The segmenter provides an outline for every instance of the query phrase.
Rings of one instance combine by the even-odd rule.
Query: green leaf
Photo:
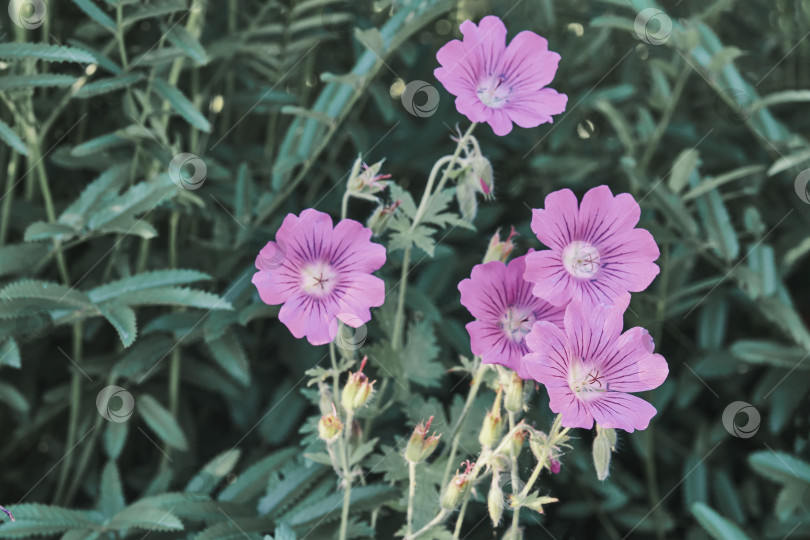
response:
[[[126,14],[121,23],[123,27],[129,26],[136,22],[146,19],[166,15],[180,11],[184,11],[188,9],[185,2],[181,0],[154,0],[148,4],[142,5],[137,5],[136,9]]]
[[[750,540],[740,528],[719,514],[701,501],[691,506],[691,511],[702,527],[716,540]]]
[[[178,189],[167,174],[161,174],[155,179],[135,184],[122,194],[114,198],[105,200],[105,204],[100,206],[98,210],[89,216],[86,227],[92,230],[111,224],[115,224],[117,220],[127,220],[139,214],[153,210],[162,203],[176,196]]]
[[[135,340],[137,336],[137,325],[135,311],[126,306],[98,306],[99,311],[110,323],[115,328],[124,347],[129,347]]]
[[[204,309],[233,309],[232,305],[228,302],[214,294],[194,289],[177,287],[159,287],[146,290],[125,293],[116,298],[117,303],[133,306],[144,305],[162,305],[188,307],[192,307]]]
[[[0,402],[4,403],[16,411],[21,414],[26,414],[30,411],[30,406],[24,396],[15,388],[9,384],[0,381]]]
[[[129,87],[143,79],[143,75],[137,74],[128,74],[97,80],[91,83],[86,84],[73,95],[74,98],[83,99],[89,99]]]
[[[52,223],[40,221],[30,224],[26,229],[24,235],[25,242],[34,242],[44,240],[49,240],[53,239],[63,241],[67,240],[77,235],[77,231],[73,227],[59,223]]]
[[[21,358],[19,348],[15,339],[10,337],[4,341],[0,347],[0,367],[5,366],[19,369],[21,366]]]
[[[673,193],[681,193],[688,184],[690,176],[694,173],[698,165],[700,155],[698,150],[693,148],[682,151],[675,160],[672,170],[669,177],[669,186]]]
[[[111,194],[115,195],[121,182],[125,179],[125,173],[128,172],[128,167],[121,165],[116,165],[103,172],[100,176],[85,187],[80,196],[62,212],[58,219],[58,222],[77,229],[83,228],[92,210],[98,207],[100,201],[107,195]]]
[[[682,196],[682,201],[689,201],[720,186],[732,181],[744,178],[764,171],[764,166],[760,165],[752,165],[742,167],[714,177],[707,177],[700,182],[697,186]]]
[[[409,329],[407,343],[402,353],[402,363],[406,376],[412,381],[427,388],[435,388],[441,386],[441,380],[444,373],[444,368],[441,363],[436,361],[440,350],[436,343],[436,338],[432,323],[425,321],[420,321],[412,324]]]
[[[781,157],[773,163],[766,173],[769,176],[773,176],[790,168],[799,166],[810,159],[810,149],[805,149],[789,155]],[[2,82],[0,82],[0,90],[2,87]]]
[[[78,145],[71,150],[71,155],[77,157],[84,157],[104,152],[111,149],[132,144],[129,139],[122,137],[115,133],[104,134],[84,142]]]
[[[85,64],[95,63],[95,59],[92,55],[85,51],[74,47],[27,42],[28,43],[0,43],[0,58],[15,60],[30,58],[50,62],[73,62]]]
[[[713,250],[726,261],[731,261],[737,258],[740,248],[736,233],[732,225],[731,218],[718,190],[714,189],[698,198],[696,202],[698,211],[703,223]]]
[[[810,485],[810,464],[784,452],[759,451],[749,456],[748,461],[752,468],[763,477],[782,484],[789,482],[801,481]]]
[[[91,0],[73,0],[76,5],[86,14],[97,23],[110,30],[115,31],[116,25],[115,21],[103,11]]]
[[[107,422],[103,437],[105,450],[108,456],[111,460],[115,460],[119,457],[127,438],[129,422]]]
[[[192,59],[200,65],[204,65],[209,61],[208,56],[205,50],[197,38],[190,33],[183,25],[175,24],[169,27],[164,23],[161,23],[161,27],[164,34],[172,44],[182,50]]]
[[[787,90],[774,93],[764,97],[755,102],[752,107],[754,110],[768,107],[772,105],[788,103],[803,102],[810,101],[810,90]]]
[[[186,487],[186,493],[192,493],[197,497],[210,495],[223,478],[229,474],[236,465],[241,455],[241,451],[237,449],[231,449],[220,454],[211,460],[193,477],[189,481]]]
[[[0,91],[41,88],[42,87],[67,87],[73,85],[78,79],[74,76],[59,74],[34,74],[32,75],[7,75],[0,78]]]
[[[184,529],[182,522],[174,514],[162,508],[148,506],[140,504],[135,504],[121,511],[111,518],[105,527],[107,530],[115,530],[138,529],[152,531],[180,531]]]
[[[342,493],[335,493],[310,506],[299,508],[284,520],[292,526],[304,528],[340,518],[341,509]],[[398,487],[379,484],[365,485],[352,488],[350,499],[350,511],[356,513],[370,510],[399,497],[400,491]]]
[[[257,462],[238,475],[235,481],[227,485],[218,496],[218,500],[239,503],[245,502],[260,493],[267,485],[267,479],[271,473],[280,469],[285,466],[287,462],[300,452],[296,447],[289,447],[277,451]]]
[[[21,280],[7,285],[0,292],[0,304],[5,300],[22,299],[40,299],[53,303],[57,309],[67,309],[67,305],[83,308],[94,308],[93,304],[85,294],[73,288],[56,283],[38,280]]]
[[[147,394],[138,397],[136,407],[146,423],[156,434],[160,439],[168,445],[179,450],[184,451],[188,450],[188,445],[187,440],[182,430],[176,420],[167,409],[162,406],[155,398]]]
[[[155,78],[153,82],[154,87],[169,103],[190,125],[206,133],[210,132],[211,126],[207,119],[197,110],[193,104],[180,90],[173,86],[170,86],[167,82],[160,78]]]
[[[806,363],[802,362],[809,353],[798,347],[790,347],[781,343],[764,340],[738,340],[730,348],[731,354],[743,361],[756,364],[765,364],[792,369],[810,369],[810,362]]]
[[[114,461],[108,461],[102,472],[99,496],[99,503],[100,509],[105,516],[112,516],[124,509],[126,507],[120,475],[117,467]]]
[[[14,244],[0,247],[0,276],[19,273],[23,271],[29,270],[47,254],[48,246],[41,244]]]
[[[0,119],[0,137],[3,141],[20,154],[24,156],[28,156],[28,150],[25,144],[13,129],[13,128]]]
[[[286,466],[281,470],[271,476],[267,488],[267,493],[258,503],[258,515],[274,515],[282,511],[302,497],[306,489],[321,477],[329,469],[321,465],[309,463],[307,466],[299,464]]]
[[[139,274],[108,283],[90,290],[87,294],[92,301],[98,303],[115,299],[124,294],[141,291],[158,287],[184,284],[213,279],[210,275],[196,270],[184,269],[169,269],[165,270],[152,271]]]
[[[41,536],[58,534],[73,529],[96,529],[97,525],[88,512],[67,509],[59,507],[39,504],[20,504],[7,507],[15,516],[16,522],[7,522],[0,526],[0,538],[13,539],[34,536]]]
[[[220,337],[211,341],[207,342],[209,348],[216,363],[227,373],[239,382],[244,386],[248,386],[250,382],[250,375],[249,364],[246,352],[235,332],[229,330]]]

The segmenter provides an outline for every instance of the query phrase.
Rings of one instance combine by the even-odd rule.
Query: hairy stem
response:
[[[415,494],[416,480],[416,463],[412,462],[408,462],[409,470],[409,483],[408,502],[406,522],[406,534],[409,535],[412,533],[413,519],[413,506]]]
[[[449,477],[459,444],[460,432],[480,387],[484,374],[489,367],[485,364],[480,364],[473,375],[473,380],[463,409],[450,435],[452,441],[450,447],[449,456],[442,479],[441,485],[445,485]]]

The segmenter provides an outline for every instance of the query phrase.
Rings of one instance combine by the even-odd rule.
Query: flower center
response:
[[[477,89],[477,95],[484,105],[494,108],[499,108],[508,103],[512,90],[510,86],[506,84],[506,78],[502,75],[497,76],[491,76],[480,83]]]
[[[500,325],[503,330],[509,339],[518,343],[522,342],[524,338],[531,330],[532,326],[536,320],[534,313],[521,310],[514,306],[509,306],[500,321]]]
[[[585,365],[582,360],[574,359],[571,363],[569,371],[568,382],[570,389],[581,399],[587,399],[591,397],[595,397],[597,392],[606,392],[609,386],[598,368]]]
[[[562,259],[564,266],[569,273],[575,277],[589,279],[593,277],[597,274],[600,263],[600,255],[598,250],[594,246],[582,241],[574,241],[563,250]]]
[[[301,272],[301,286],[304,291],[311,295],[320,297],[325,296],[332,292],[336,286],[337,282],[337,275],[328,263],[322,261],[318,261],[304,266]]]

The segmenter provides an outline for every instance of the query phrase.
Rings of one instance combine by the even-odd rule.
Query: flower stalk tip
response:
[[[417,425],[412,434],[405,451],[405,459],[410,463],[419,463],[427,459],[435,450],[441,438],[441,434],[437,435],[428,435],[431,423],[435,417],[431,416],[426,423],[421,423]]]
[[[362,372],[369,357],[365,356],[362,361],[359,370],[355,373],[349,373],[349,378],[341,394],[341,402],[344,409],[348,412],[352,412],[360,408],[366,404],[373,391],[373,386],[377,381],[369,381],[368,377]]]
[[[338,415],[334,404],[332,404],[332,413],[327,415],[322,416],[318,424],[318,433],[320,438],[328,444],[334,443],[343,432],[343,424]]]

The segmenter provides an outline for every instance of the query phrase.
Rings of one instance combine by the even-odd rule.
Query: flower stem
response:
[[[518,492],[519,477],[518,474],[517,458],[514,452],[514,445],[510,445],[510,458],[511,480],[512,486],[511,490],[514,497]],[[519,519],[520,507],[518,507],[513,510],[511,530],[513,539],[517,540],[518,537],[517,532],[519,524]],[[516,414],[512,412],[509,412],[508,415],[510,431],[514,430]]]
[[[412,462],[409,462],[409,485],[408,502],[406,524],[406,535],[411,535],[413,523],[413,506],[415,493],[416,481],[415,477],[416,475],[416,463]]]
[[[451,435],[452,442],[450,448],[450,452],[443,476],[441,485],[445,485],[449,477],[456,454],[460,438],[460,432],[480,387],[484,374],[488,368],[488,365],[481,363],[473,374],[473,381],[464,406],[458,420],[454,426]]]
[[[349,198],[350,198],[350,191],[347,189],[344,194],[342,199],[341,210],[341,219],[345,219],[347,215]]]
[[[350,409],[347,413],[343,436],[345,440],[339,439],[339,450],[342,456],[344,484],[345,484],[339,538],[339,540],[346,540],[351,497],[351,487],[352,481],[349,462],[349,456],[350,440],[352,429],[353,413]]]

